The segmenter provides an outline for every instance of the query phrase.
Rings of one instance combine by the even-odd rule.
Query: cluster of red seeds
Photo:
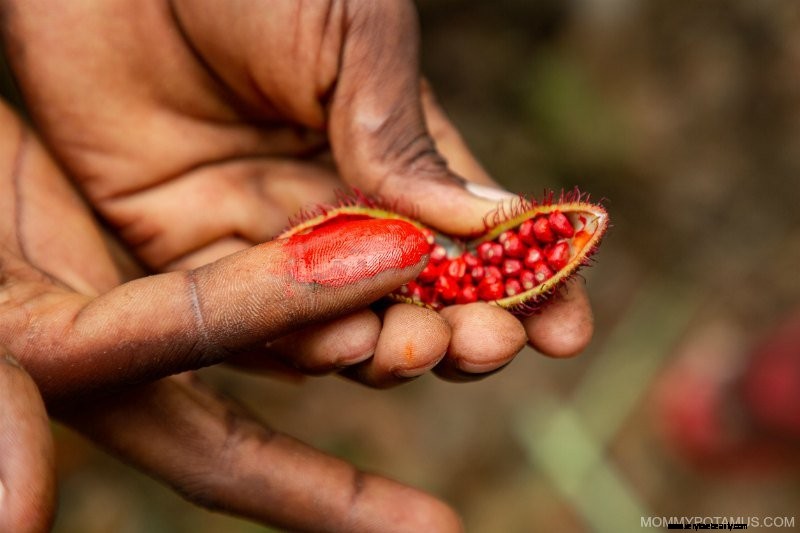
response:
[[[465,304],[477,301],[492,301],[514,296],[542,284],[567,265],[571,257],[569,239],[576,233],[567,216],[555,209],[549,214],[526,220],[517,227],[503,232],[496,239],[481,243],[474,252],[466,252],[457,257],[449,258],[445,248],[434,242],[433,233],[429,232],[429,241],[432,245],[429,262],[416,280],[400,287],[398,293],[407,298],[428,304],[437,309],[452,304]]]

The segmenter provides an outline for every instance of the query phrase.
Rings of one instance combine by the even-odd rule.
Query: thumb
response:
[[[413,214],[426,223],[452,234],[469,234],[484,230],[484,218],[504,197],[501,191],[484,186],[467,185],[464,179],[453,173],[438,150],[425,122],[421,97],[421,83],[419,71],[419,33],[417,17],[412,3],[407,1],[387,2],[354,2],[357,7],[350,10],[346,33],[343,40],[339,74],[330,107],[329,128],[332,149],[340,172],[349,183],[369,193],[375,194],[395,204],[398,210]]]
[[[41,325],[36,332],[16,336],[11,351],[19,356],[48,399],[147,380],[216,363],[233,354],[256,347],[303,325],[337,316],[371,303],[413,278],[424,268],[429,247],[423,235],[412,225],[399,220],[362,220],[324,226],[311,232],[265,243],[194,270],[157,275],[128,282],[91,301],[71,293],[55,304],[52,298],[36,298],[37,306],[27,306],[18,321]]]

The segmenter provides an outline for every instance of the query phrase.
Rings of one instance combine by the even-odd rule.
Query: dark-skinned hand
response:
[[[419,78],[416,17],[411,2],[304,2],[46,2],[4,2],[3,35],[10,62],[38,132],[94,210],[147,270],[164,273],[125,282],[92,218],[29,132],[7,120],[2,195],[3,275],[0,341],[30,372],[50,405],[59,404],[63,419],[201,504],[292,528],[373,529],[419,525],[421,520],[458,528],[450,509],[428,496],[377,477],[357,473],[351,467],[268,431],[185,375],[127,389],[99,407],[76,399],[76,395],[128,386],[235,357],[249,361],[280,361],[307,374],[344,369],[347,375],[373,386],[387,386],[434,369],[449,378],[478,377],[504,366],[527,341],[546,355],[563,356],[579,352],[591,336],[591,315],[583,289],[574,284],[542,314],[522,321],[486,303],[452,307],[440,313],[404,304],[393,305],[379,315],[364,306],[417,274],[423,263],[361,281],[357,287],[317,292],[297,283],[291,299],[284,298],[290,278],[280,269],[289,262],[279,242],[253,246],[275,236],[299,207],[332,200],[332,190],[352,185],[381,197],[442,231],[464,235],[482,227],[484,215],[504,196],[470,154]],[[253,491],[256,481],[270,490]],[[263,265],[277,265],[266,276]]]

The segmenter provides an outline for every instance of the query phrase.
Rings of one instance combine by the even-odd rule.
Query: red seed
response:
[[[441,270],[441,266],[429,261],[425,268],[421,271],[417,278],[418,281],[425,283],[433,283],[437,279],[440,274]]]
[[[546,260],[548,265],[555,270],[559,270],[563,268],[568,264],[570,257],[570,252],[568,243],[562,240],[545,251]]]
[[[479,245],[477,250],[478,256],[483,262],[497,265],[503,262],[503,246],[498,243],[489,241]]]
[[[568,238],[573,236],[575,231],[574,228],[568,218],[559,210],[555,210],[550,213],[548,220],[551,227],[556,234],[561,237]]]
[[[413,281],[401,287],[401,293],[406,296],[414,300],[419,301],[427,301],[428,291],[417,283]]]
[[[477,290],[478,297],[482,300],[489,301],[497,300],[503,297],[504,291],[505,290],[504,285],[500,278],[490,276],[486,276],[478,285]]]
[[[524,260],[524,264],[527,268],[532,269],[536,263],[543,261],[543,256],[540,249],[534,246],[527,250]]]
[[[459,285],[462,287],[470,286],[475,284],[473,278],[470,274],[466,274],[464,277],[459,280]]]
[[[471,303],[477,301],[478,297],[478,292],[475,286],[467,285],[460,289],[456,297],[456,304],[466,304]]]
[[[505,294],[510,297],[519,294],[523,292],[521,284],[519,280],[515,279],[511,279],[506,282],[505,287]]]
[[[451,302],[456,298],[458,291],[458,284],[454,279],[442,274],[437,280],[435,286],[435,290],[444,302]]]
[[[530,246],[534,246],[538,244],[534,232],[534,224],[533,220],[529,219],[521,223],[518,229],[518,234],[523,243]]]
[[[444,271],[447,275],[457,281],[462,279],[466,273],[466,264],[463,258],[456,258],[451,261],[446,267]]]
[[[502,279],[503,277],[501,270],[497,266],[491,265],[486,267],[485,268],[485,277],[493,277],[498,279]]]
[[[462,257],[467,267],[470,268],[478,266],[480,264],[480,260],[473,254],[469,252],[465,252]]]
[[[518,276],[522,270],[522,264],[520,260],[516,259],[506,259],[503,263],[501,270],[502,274],[507,278],[512,278]]]
[[[481,265],[477,265],[479,266],[476,266],[471,269],[470,274],[474,280],[478,281],[482,279],[485,275],[485,267]]]
[[[520,273],[519,278],[520,282],[524,290],[529,290],[533,288],[538,284],[535,278],[534,272],[530,270],[524,270]]]
[[[506,256],[518,258],[523,258],[526,252],[526,248],[519,236],[511,232],[505,232],[511,234],[508,235],[503,243],[503,247]]]
[[[436,244],[431,249],[429,261],[433,263],[439,263],[443,261],[447,257],[447,253],[444,247],[440,245]]]
[[[533,233],[537,240],[542,243],[549,243],[555,241],[555,236],[551,227],[548,221],[543,215],[535,219],[533,225]]]
[[[420,228],[421,233],[422,232],[425,237],[428,244],[433,245],[435,241],[435,239],[434,232],[428,228]]]
[[[538,263],[534,268],[533,272],[535,281],[539,284],[543,283],[552,277],[553,273],[551,269],[544,263]]]
[[[507,239],[511,236],[514,235],[513,231],[509,230],[500,234],[497,239],[501,244],[504,244]]]
[[[479,259],[484,262],[488,262],[488,258],[491,256],[492,250],[492,242],[488,241],[482,243],[477,247],[476,252]]]

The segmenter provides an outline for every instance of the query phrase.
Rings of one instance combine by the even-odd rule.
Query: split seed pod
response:
[[[375,200],[356,192],[353,196],[340,198],[340,205],[333,207],[320,207],[302,214],[280,237],[284,238],[301,233],[310,233],[321,226],[353,220],[374,219],[400,219],[415,225],[430,244],[429,263],[416,279],[400,287],[389,295],[390,299],[438,309],[451,305],[485,301],[522,316],[536,312],[580,267],[588,264],[608,226],[608,213],[602,205],[590,202],[589,197],[576,189],[557,196],[550,191],[541,201],[520,197],[511,208],[501,208],[486,216],[485,231],[468,240],[440,233],[411,218],[394,212]]]

